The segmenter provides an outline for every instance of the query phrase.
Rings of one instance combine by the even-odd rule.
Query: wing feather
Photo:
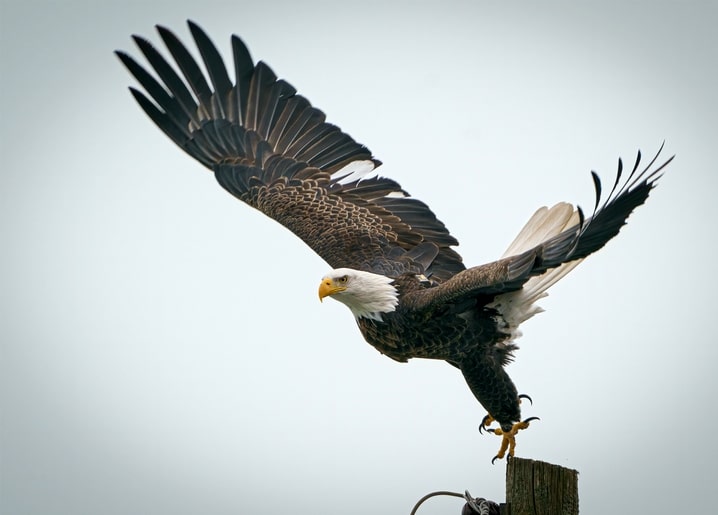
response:
[[[459,303],[468,298],[481,298],[490,309],[503,306],[499,311],[506,316],[508,304],[513,304],[515,326],[536,312],[532,306],[535,301],[545,295],[545,291],[571,270],[584,258],[600,249],[617,234],[635,208],[643,204],[659,178],[663,169],[672,161],[673,155],[659,166],[654,166],[662,150],[663,146],[643,170],[639,172],[640,151],[633,170],[618,189],[614,186],[601,206],[601,182],[596,173],[592,173],[596,193],[595,210],[589,218],[585,218],[579,208],[574,210],[570,204],[561,203],[550,209],[541,207],[531,218],[500,260],[464,270],[437,287],[405,297],[404,302],[415,309],[424,309],[448,303]],[[622,165],[619,164],[617,175],[622,175]]]
[[[215,104],[219,109],[216,114],[226,119],[229,118],[230,108],[229,101],[231,92],[233,85],[229,78],[223,61],[219,53],[206,34],[194,23],[190,21],[188,23],[190,30],[204,62],[214,89],[214,93],[212,95],[215,100]]]
[[[236,36],[232,36],[231,40],[235,69],[235,78],[236,82],[233,91],[233,107],[230,111],[230,121],[237,124],[243,124],[246,117],[248,92],[252,77],[254,73],[254,63],[248,50],[240,38]]]
[[[145,39],[135,35],[133,39],[144,55],[168,89],[172,96],[168,95],[161,85],[152,79],[153,89],[140,80],[142,84],[155,101],[169,114],[175,114],[178,116],[173,120],[178,124],[185,124],[196,115],[197,105],[189,90],[174,70],[152,45]],[[135,68],[140,75],[146,73],[137,63],[133,63]],[[173,106],[171,102],[177,102],[181,108],[181,112]],[[133,73],[136,77],[138,73]]]
[[[327,122],[323,112],[314,107],[289,84],[279,79],[265,62],[254,64],[244,43],[234,35],[231,40],[235,79],[233,84],[221,55],[204,31],[190,20],[188,24],[207,76],[177,36],[164,26],[156,27],[179,72],[144,38],[135,35],[134,40],[159,80],[155,78],[126,53],[117,51],[117,55],[147,93],[131,88],[133,95],[143,110],[176,144],[214,172],[219,184],[233,195],[283,224],[301,238],[333,267],[349,267],[393,275],[409,272],[424,273],[439,284],[464,269],[461,258],[451,247],[458,243],[425,203],[412,198],[394,181],[376,176],[363,177],[382,163],[372,157],[371,152],[337,127]]]
[[[160,36],[179,67],[183,75],[198,101],[199,120],[211,119],[214,117],[211,108],[212,104],[211,100],[212,92],[201,70],[191,55],[176,36],[166,28],[158,25],[157,29]]]

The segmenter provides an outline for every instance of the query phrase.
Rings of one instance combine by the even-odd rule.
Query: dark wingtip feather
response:
[[[163,25],[159,24],[157,24],[156,23],[155,28],[160,34],[164,33],[166,34],[170,34],[174,35],[171,30]]]
[[[612,191],[615,190],[616,185],[619,183],[623,173],[623,162],[621,158],[619,156],[618,161],[616,177]],[[635,165],[633,171],[630,173],[633,173],[637,167],[640,160],[640,149],[638,152],[638,158]]]
[[[614,186],[608,197],[599,210],[594,212],[593,216],[585,221],[578,240],[578,245],[572,254],[574,258],[583,257],[598,250],[617,234],[633,211],[645,202],[650,192],[661,175],[661,171],[672,161],[673,156],[657,167],[653,168],[664,145],[660,149],[646,167],[639,171],[642,154],[638,151],[636,162],[630,174],[618,189]],[[619,159],[618,174],[622,173],[622,163]],[[597,175],[592,171],[594,184],[597,184]],[[597,196],[601,190],[597,188]]]
[[[581,229],[584,227],[585,219],[585,215],[582,208],[579,206],[577,206],[577,210],[579,218],[579,229]]]
[[[594,214],[598,208],[600,201],[602,193],[602,187],[600,178],[595,171],[591,171],[591,175],[593,180],[595,192],[595,197]],[[620,158],[619,160],[619,170],[620,168]]]
[[[251,71],[254,67],[254,64],[251,55],[247,46],[244,42],[240,37],[236,35],[231,35],[231,41],[234,53],[235,62],[244,64],[249,63],[249,66],[245,66],[243,67]]]
[[[126,52],[119,50],[115,50],[113,53],[115,54],[125,67],[129,69],[128,62],[132,61],[133,59]]]
[[[173,100],[161,84],[130,56],[123,52],[118,51],[116,54],[127,69],[145,89],[150,96],[156,101],[159,106],[167,111],[172,104]]]
[[[158,32],[165,45],[174,59],[188,85],[190,86],[196,97],[203,112],[203,117],[212,118],[212,91],[207,82],[204,74],[200,68],[197,62],[183,43],[174,33],[162,26],[156,25]]]
[[[195,23],[190,20],[187,21],[191,33],[199,50],[214,87],[216,93],[223,95],[227,94],[232,87],[232,83],[227,74],[226,67],[222,58],[215,46],[204,30]],[[227,106],[222,106],[226,109]]]
[[[639,149],[638,148],[636,158],[633,169],[631,173],[632,175],[638,169],[642,156],[641,150]],[[617,180],[617,182],[620,177],[621,170],[619,169]],[[658,154],[660,154],[660,150],[659,148]],[[664,145],[661,145],[661,149],[662,147]]]

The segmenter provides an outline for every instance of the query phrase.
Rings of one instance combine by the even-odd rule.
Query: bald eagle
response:
[[[319,298],[334,298],[349,307],[365,339],[381,353],[402,363],[414,358],[444,360],[461,371],[472,393],[488,412],[482,425],[495,420],[504,436],[500,458],[510,445],[509,455],[513,454],[513,435],[528,423],[521,422],[520,395],[503,367],[512,359],[520,324],[541,310],[535,303],[546,294],[547,289],[618,233],[635,207],[644,203],[669,160],[659,163],[660,150],[647,166],[641,166],[641,153],[624,179],[621,160],[613,187],[603,203],[600,179],[592,172],[597,201],[589,217],[567,202],[538,209],[499,260],[467,269],[455,249],[458,242],[425,203],[411,197],[398,183],[373,172],[381,164],[368,149],[325,120],[325,115],[262,62],[254,63],[245,44],[236,35],[231,38],[235,78],[232,82],[218,50],[199,26],[190,21],[189,28],[210,81],[179,39],[168,28],[156,27],[176,66],[171,65],[146,39],[136,36],[132,37],[153,70],[154,76],[123,51],[115,52],[146,92],[130,87],[131,93],[148,116],[178,146],[213,172],[216,179],[227,192],[272,218],[296,234],[333,268],[320,282]]]

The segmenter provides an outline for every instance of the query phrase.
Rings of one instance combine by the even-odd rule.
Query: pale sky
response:
[[[477,433],[484,412],[454,367],[431,361],[392,362],[364,342],[348,310],[337,302],[318,303],[316,289],[328,266],[290,232],[223,192],[206,169],[179,150],[141,111],[126,89],[135,83],[112,53],[117,48],[139,55],[129,36],[139,33],[161,46],[153,25],[163,23],[188,43],[187,17],[201,24],[230,64],[229,34],[241,35],[255,59],[262,59],[385,164],[379,170],[430,206],[462,244],[457,248],[469,266],[497,259],[536,207],[562,200],[593,206],[592,168],[610,184],[620,155],[631,165],[638,149],[651,156],[665,139],[665,155],[678,154],[646,204],[637,210],[619,236],[553,288],[542,313],[524,325],[515,362],[507,369],[520,391],[534,398],[523,415],[542,417],[518,438],[517,455],[578,469],[581,514],[665,512],[704,513],[715,507],[716,418],[718,341],[711,325],[715,307],[716,208],[718,124],[718,9],[715,2],[514,2],[511,8],[484,1],[400,2],[38,2],[0,0],[0,240],[0,514],[146,514],[407,513],[420,497],[433,490],[465,491],[500,502],[504,499],[504,464],[490,465],[500,439]],[[431,499],[418,511],[422,515],[460,513],[460,500]]]

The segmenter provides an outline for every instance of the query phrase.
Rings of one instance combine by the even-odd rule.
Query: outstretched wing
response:
[[[425,274],[439,283],[464,269],[461,258],[450,246],[459,244],[427,205],[411,197],[393,180],[376,176],[366,177],[380,164],[368,149],[325,120],[325,114],[315,108],[288,83],[279,79],[264,62],[254,64],[244,43],[235,35],[231,39],[234,62],[235,82],[230,79],[220,54],[202,29],[189,20],[189,27],[209,77],[210,85],[200,67],[177,37],[165,27],[156,28],[178,67],[179,74],[146,39],[136,36],[132,37],[158,77],[159,81],[126,53],[118,51],[117,55],[150,96],[130,87],[133,95],[145,112],[177,145],[214,172],[219,184],[236,197],[273,218],[296,234],[334,268],[347,267],[366,270],[391,276],[410,271]]]
[[[524,312],[519,311],[514,315],[526,319],[534,313],[530,311],[534,301],[541,297],[545,290],[573,268],[577,262],[600,249],[617,234],[635,208],[643,204],[659,178],[663,169],[672,161],[673,155],[660,165],[656,164],[663,146],[646,167],[640,170],[641,154],[639,150],[634,167],[626,179],[622,182],[623,166],[620,158],[616,179],[606,200],[601,206],[602,194],[601,181],[596,173],[592,172],[596,196],[593,214],[587,219],[579,208],[574,215],[573,207],[567,204],[559,204],[550,209],[542,208],[535,214],[510,247],[508,252],[518,252],[494,262],[465,270],[435,288],[413,293],[404,297],[404,304],[415,309],[425,309],[451,303],[459,303],[468,298],[483,299],[483,304],[488,304],[503,295],[522,290],[523,299],[509,299],[520,302],[528,311]]]

